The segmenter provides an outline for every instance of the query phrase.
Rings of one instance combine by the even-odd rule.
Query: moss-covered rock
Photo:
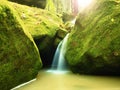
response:
[[[54,37],[56,37],[54,41],[54,46],[57,47],[57,46],[60,42],[62,39],[63,41],[63,39],[66,35],[66,34],[69,32],[64,29],[60,28],[61,29],[57,30],[56,36]]]
[[[26,82],[36,77],[36,76],[42,65],[40,58],[40,56],[37,48],[31,36],[26,30],[23,25],[22,21],[20,19],[17,14],[8,2],[4,0],[0,0],[0,90],[9,90],[17,85],[21,84],[22,83]]]
[[[14,8],[18,13],[20,17],[24,23],[24,24],[28,29],[28,30],[32,36],[32,37],[36,39],[41,37],[41,35],[50,35],[48,36],[53,37],[56,33],[56,32],[59,28],[62,23],[62,20],[58,17],[56,15],[52,14],[49,12],[45,10],[34,7],[30,7],[25,5],[21,5],[16,3],[12,3],[11,1],[11,3]]]
[[[116,74],[120,75],[120,32],[120,4],[119,0],[94,0],[93,4],[88,8],[80,13],[76,21],[74,29],[71,33],[69,37],[68,44],[67,52],[66,54],[66,58],[72,70],[75,72],[90,74],[106,74],[110,75],[111,74],[118,75]]]
[[[64,22],[65,24],[67,21],[71,21],[75,19],[75,16],[74,15],[70,13],[71,14],[67,13],[64,12],[62,15],[62,19]]]
[[[62,19],[56,15],[55,15],[48,11],[41,9],[33,7],[31,7],[27,6],[14,3],[11,3],[14,8],[18,13],[28,30],[34,39],[36,44],[37,44],[38,48],[40,52],[43,64],[43,66],[47,66],[51,65],[51,64],[56,47],[61,40],[63,39],[66,34],[67,31],[63,29],[64,27],[64,25],[62,23]],[[59,39],[56,43],[56,38]],[[60,37],[62,38],[59,38]]]
[[[37,7],[42,8],[44,9],[46,5],[46,0],[8,0],[14,2],[25,5]]]
[[[51,0],[47,0],[46,4],[46,8],[44,8],[52,13],[56,13],[56,8],[54,2],[56,1]]]

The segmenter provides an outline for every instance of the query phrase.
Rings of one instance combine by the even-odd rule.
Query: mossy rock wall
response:
[[[71,68],[74,72],[90,74],[103,74],[112,75],[110,74],[116,75],[120,75],[120,32],[120,4],[119,0],[92,0],[94,1],[93,4],[85,10],[80,13],[76,21],[74,29],[71,33],[69,37],[67,50],[66,57],[67,60]]]
[[[44,9],[46,5],[46,0],[8,0],[14,2],[25,5],[37,7],[42,8]]]
[[[42,65],[39,53],[37,48],[31,36],[25,29],[23,25],[21,20],[19,18],[17,14],[8,2],[4,0],[0,0],[0,90],[9,90],[14,87],[18,85],[28,81],[36,77],[36,76]]]
[[[50,12],[39,8],[26,6],[27,5],[22,5],[11,2],[12,5],[19,15],[19,16],[24,23],[24,24],[27,28],[30,33],[34,39],[35,42],[40,52],[42,61],[43,62],[43,66],[50,66],[54,55],[55,50],[59,42],[63,39],[67,32],[67,31],[63,29],[62,19],[56,15],[55,15]],[[56,38],[58,39],[60,40],[56,40]]]

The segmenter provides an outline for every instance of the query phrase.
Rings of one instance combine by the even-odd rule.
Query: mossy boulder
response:
[[[59,17],[56,13],[56,15],[51,13],[51,12],[41,9],[34,7],[30,7],[25,5],[21,5],[16,3],[10,2],[16,11],[18,12],[19,16],[24,23],[24,25],[28,28],[28,32],[30,32],[30,33],[35,40],[38,39],[42,39],[46,37],[47,36],[51,38],[60,38],[62,40],[65,36],[67,34],[67,30],[63,28],[65,28],[65,27],[61,18],[62,17]]]
[[[36,76],[42,65],[39,53],[37,48],[31,36],[27,31],[22,22],[18,16],[16,12],[7,1],[3,0],[0,0],[0,90],[9,90],[14,87],[18,85],[28,81],[36,77]]]
[[[89,74],[95,74],[120,75],[120,32],[120,4],[119,0],[92,0],[94,1],[92,5],[91,3],[91,7],[86,8],[86,10],[82,11],[79,15],[76,21],[74,29],[69,36],[68,45],[66,54],[66,58],[71,68],[74,72]]]
[[[47,66],[51,65],[52,60],[54,55],[55,50],[58,44],[64,37],[67,33],[67,31],[63,29],[64,27],[65,26],[61,23],[63,23],[61,18],[56,15],[55,15],[50,12],[39,8],[26,6],[27,5],[22,5],[14,3],[11,2],[11,3],[14,8],[18,13],[21,18],[21,19],[24,23],[24,24],[27,28],[30,33],[34,39],[34,40],[37,45],[41,55],[42,63],[43,61],[43,66]],[[56,39],[60,39],[57,41],[56,43]]]
[[[46,5],[46,0],[8,0],[14,2],[25,5],[37,7],[42,8],[44,9]]]

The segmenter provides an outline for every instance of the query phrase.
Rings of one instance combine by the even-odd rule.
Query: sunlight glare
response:
[[[78,0],[78,4],[80,8],[85,8],[91,4],[92,0]]]
[[[69,72],[70,71],[66,71],[54,70],[48,70],[47,72],[55,74],[64,74]]]
[[[72,20],[71,23],[73,26],[75,24],[76,18]]]

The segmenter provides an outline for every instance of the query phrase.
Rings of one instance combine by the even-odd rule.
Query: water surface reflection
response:
[[[92,76],[82,75],[74,74],[70,72],[62,73],[55,73],[44,70],[45,71],[40,71],[38,75],[36,80],[31,83],[21,87],[15,90],[120,90],[120,78],[118,77],[113,77],[97,76]]]

